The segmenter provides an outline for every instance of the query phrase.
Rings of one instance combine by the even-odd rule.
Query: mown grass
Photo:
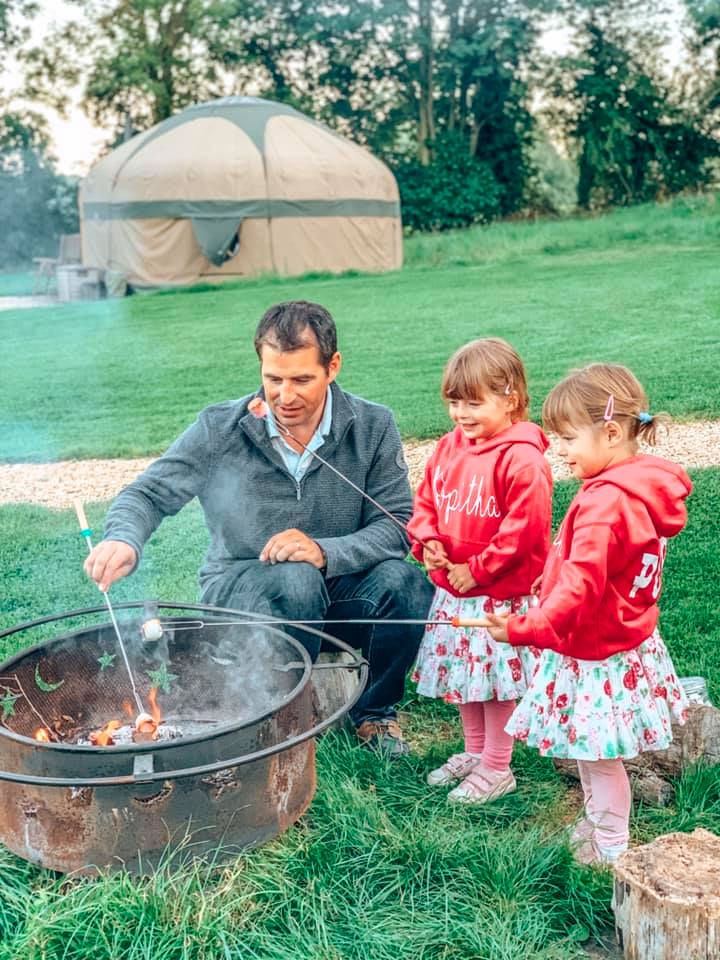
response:
[[[408,687],[404,712],[416,753],[393,766],[359,748],[347,736],[334,732],[319,743],[319,791],[304,821],[275,842],[237,858],[221,869],[165,868],[150,878],[135,879],[122,874],[95,880],[59,878],[0,852],[0,960],[215,960],[222,957],[273,960],[568,960],[586,956],[582,946],[588,936],[604,932],[610,922],[610,876],[574,865],[561,830],[578,810],[579,794],[556,774],[550,762],[518,746],[514,762],[520,790],[485,809],[454,809],[424,784],[424,774],[461,743],[455,708],[417,698]],[[669,546],[660,624],[680,673],[707,676],[712,697],[720,699],[720,560],[715,546],[720,538],[720,468],[694,472],[689,527]],[[80,570],[85,551],[73,513],[26,506],[0,508],[0,562],[5,570],[0,629],[46,613],[97,605],[99,595]],[[152,597],[190,602],[196,598],[195,573],[207,540],[199,509],[194,505],[167,521],[149,544],[139,572],[112,589],[115,600]],[[635,805],[632,822],[633,838],[644,841],[665,832],[702,826],[720,833],[720,776],[717,770],[688,770],[679,783],[675,803],[664,809]],[[575,489],[567,482],[555,491],[555,521],[559,519]],[[0,658],[33,639],[27,634],[6,639]],[[107,504],[94,504],[89,509],[91,523],[99,529]]]
[[[35,282],[34,274],[30,270],[24,271],[0,273],[0,297],[11,296],[19,297],[22,296],[28,296],[33,293]]]
[[[0,383],[0,461],[40,461],[71,457],[142,455],[161,451],[204,405],[249,392],[258,385],[258,371],[251,338],[259,316],[271,303],[290,298],[316,299],[329,307],[337,319],[345,364],[340,381],[345,388],[393,407],[404,435],[425,438],[444,431],[447,418],[437,394],[443,363],[458,345],[479,335],[503,335],[519,349],[528,366],[534,418],[548,389],[574,365],[601,359],[629,363],[648,389],[653,407],[683,418],[720,415],[720,384],[712,360],[720,347],[720,275],[716,269],[720,206],[713,198],[621,211],[601,218],[531,224],[503,224],[440,237],[414,238],[407,242],[407,267],[386,275],[271,279],[113,301],[0,313],[4,371]]]

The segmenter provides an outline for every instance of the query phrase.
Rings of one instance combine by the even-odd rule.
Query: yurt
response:
[[[190,107],[126,142],[95,165],[81,184],[80,207],[83,265],[123,274],[133,287],[144,288],[191,284],[201,279],[220,280],[272,272],[290,276],[312,271],[381,271],[399,268],[402,262],[402,237],[398,188],[390,170],[366,150],[288,106],[258,98],[228,97]]]

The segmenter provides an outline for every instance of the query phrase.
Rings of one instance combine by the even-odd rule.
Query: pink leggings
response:
[[[470,702],[459,706],[465,741],[465,751],[480,756],[484,766],[492,770],[503,771],[508,769],[513,749],[513,737],[505,732],[504,728],[515,707],[515,701],[503,701],[492,700],[483,702]]]
[[[586,817],[594,825],[596,840],[600,847],[626,846],[629,839],[629,818],[631,806],[631,793],[629,780],[621,759],[606,759],[594,761],[577,761],[584,797]]]

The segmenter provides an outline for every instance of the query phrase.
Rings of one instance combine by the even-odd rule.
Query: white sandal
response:
[[[464,752],[453,755],[440,767],[427,774],[426,781],[429,786],[446,786],[454,784],[466,777],[480,761],[480,757]]]
[[[490,770],[480,765],[475,767],[463,781],[448,794],[448,801],[452,803],[473,804],[483,804],[499,798],[516,790],[517,786],[512,770],[500,771]]]

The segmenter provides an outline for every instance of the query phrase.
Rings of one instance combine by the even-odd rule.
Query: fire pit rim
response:
[[[78,744],[38,740],[15,732],[0,724],[0,736],[34,747],[39,751],[52,750],[63,752],[76,752],[105,755],[110,751],[115,755],[144,753],[176,748],[180,745],[212,741],[226,735],[263,722],[288,704],[300,694],[311,677],[313,665],[305,647],[294,637],[266,623],[269,617],[244,611],[207,605],[153,601],[130,601],[114,604],[114,609],[144,608],[146,603],[151,602],[156,604],[158,608],[199,611],[234,615],[258,619],[262,619],[267,629],[281,636],[295,648],[303,665],[302,674],[298,682],[282,699],[274,701],[267,711],[239,723],[223,724],[202,733],[170,740],[159,740],[143,743],[116,744],[111,747],[88,744]],[[20,624],[0,632],[0,639],[48,623],[80,616],[107,612],[105,605],[50,615]],[[69,639],[92,628],[80,627],[60,637],[25,648],[11,658],[0,663],[0,673],[11,667],[14,663],[51,644]],[[311,627],[302,627],[310,632],[325,637],[323,633]],[[279,625],[289,622],[277,618]],[[239,624],[253,622],[245,620],[238,620]]]

